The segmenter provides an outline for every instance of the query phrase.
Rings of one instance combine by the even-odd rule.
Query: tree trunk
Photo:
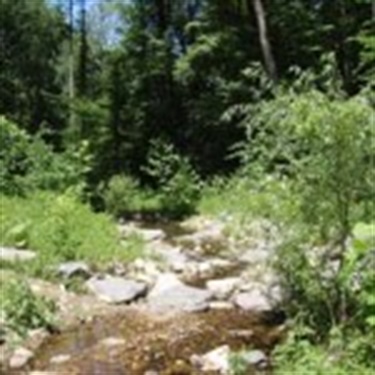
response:
[[[75,98],[75,90],[74,67],[74,0],[69,0],[69,21],[70,25],[69,32],[70,32],[69,39],[69,62],[68,85],[69,109],[69,125],[71,130],[74,129],[75,123],[75,117],[73,105],[73,102]]]
[[[80,27],[80,35],[81,39],[80,48],[79,74],[79,91],[82,96],[86,95],[87,91],[87,58],[88,46],[87,41],[86,18],[86,0],[81,0],[80,6],[81,4]]]
[[[259,32],[259,39],[261,47],[265,65],[267,72],[272,80],[277,81],[277,72],[276,65],[272,51],[272,50],[268,35],[266,18],[265,15],[265,11],[263,5],[262,0],[252,0],[255,13],[257,21]]]

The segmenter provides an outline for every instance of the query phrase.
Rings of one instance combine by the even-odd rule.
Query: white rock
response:
[[[13,248],[4,247],[0,247],[0,260],[12,262],[15,261],[28,261],[33,259],[36,258],[37,254],[35,252],[27,250],[20,250]]]
[[[240,354],[241,359],[247,364],[250,366],[255,366],[261,368],[266,367],[268,364],[268,358],[266,354],[263,351],[259,350],[251,350],[253,351],[244,352]]]
[[[230,349],[228,345],[224,345],[202,356],[194,355],[191,358],[191,362],[193,366],[198,368],[202,372],[219,372],[220,374],[227,375],[230,369]]]
[[[51,358],[50,360],[50,364],[52,364],[56,365],[64,363],[70,360],[71,358],[71,356],[67,354],[60,354],[62,355],[57,355]]]
[[[211,303],[210,301],[209,308],[212,310],[230,310],[234,308],[234,306],[231,302],[223,301],[212,301]]]
[[[16,349],[9,361],[9,364],[10,368],[15,369],[19,369],[23,367],[33,358],[34,354],[33,352],[25,348],[20,348]]]
[[[151,242],[165,239],[166,235],[164,231],[160,229],[139,229],[135,232],[138,234],[147,242]]]
[[[233,301],[235,305],[244,310],[249,311],[259,312],[272,310],[271,301],[266,297],[262,291],[258,289],[255,289],[248,292],[240,293],[234,296]]]
[[[193,287],[183,284],[174,274],[165,274],[160,277],[156,283],[155,287],[151,291],[147,299],[148,306],[151,310],[161,312],[196,312],[206,310],[209,308],[209,302],[212,298],[212,293],[206,290]]]
[[[223,279],[211,280],[207,281],[206,285],[207,289],[211,291],[216,299],[225,299],[229,297],[240,284],[242,279],[234,277],[232,278],[227,278]]]
[[[147,285],[143,283],[129,279],[126,279],[118,277],[107,276],[102,279],[98,278],[92,278],[86,282],[87,288],[91,291],[100,299],[106,302],[111,303],[117,304],[122,303],[127,303],[131,302],[137,298],[142,296],[146,293],[147,289]]]
[[[113,337],[109,337],[102,340],[101,343],[102,344],[107,347],[121,346],[125,344],[126,342],[126,340],[122,338]]]

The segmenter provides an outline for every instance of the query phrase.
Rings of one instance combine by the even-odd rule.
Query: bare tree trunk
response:
[[[263,5],[262,0],[253,0],[253,5],[258,25],[259,33],[259,39],[264,59],[265,65],[267,72],[272,80],[277,81],[277,72],[276,65],[272,51],[272,50],[268,35],[266,18],[265,15],[265,11]]]
[[[69,39],[69,62],[68,85],[69,109],[69,125],[71,130],[74,129],[75,123],[75,115],[73,105],[73,101],[75,97],[75,90],[74,67],[74,0],[69,0],[69,21],[70,25],[69,32],[70,32]]]
[[[88,49],[87,38],[86,15],[86,0],[80,0],[80,8],[81,6],[80,13],[81,13],[80,18],[80,36],[81,40],[80,47],[79,73],[79,92],[82,96],[86,95],[87,91],[87,61]]]

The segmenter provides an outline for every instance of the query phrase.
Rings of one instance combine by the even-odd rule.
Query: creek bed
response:
[[[157,320],[147,315],[136,312],[126,315],[115,316],[109,319],[103,318],[81,326],[74,330],[53,336],[44,344],[26,370],[37,370],[50,371],[60,374],[83,375],[143,375],[146,371],[153,370],[162,375],[181,375],[196,374],[190,363],[190,357],[194,354],[203,354],[222,345],[228,345],[234,350],[253,348],[261,349],[268,354],[282,336],[277,326],[265,322],[260,315],[234,309],[226,311],[210,311],[203,313],[177,315]],[[50,364],[51,358],[61,355],[69,356],[69,360],[59,365]],[[102,341],[109,337],[123,340],[119,345],[107,346]]]

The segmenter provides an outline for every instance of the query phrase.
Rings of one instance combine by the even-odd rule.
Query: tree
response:
[[[47,6],[44,0],[29,1],[25,0],[2,0],[0,4],[0,43],[1,47],[0,88],[0,112],[19,123],[30,132],[37,132],[43,124],[47,127],[56,130],[63,127],[64,123],[63,109],[60,100],[60,96],[62,92],[62,87],[56,79],[56,66],[62,43],[65,37],[64,21],[61,13],[54,9]]]
[[[273,55],[270,41],[268,36],[268,32],[266,19],[265,12],[262,0],[252,0],[255,12],[259,30],[259,38],[265,63],[266,68],[269,75],[273,80],[277,81],[277,73],[276,64]]]

